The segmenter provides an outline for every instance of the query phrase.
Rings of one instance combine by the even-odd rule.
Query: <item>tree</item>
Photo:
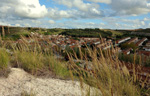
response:
[[[5,33],[4,26],[2,26],[2,36],[5,37]]]
[[[138,45],[137,47],[135,43],[129,43],[131,44],[125,43],[121,45],[121,48],[124,49],[132,48],[134,52],[135,52],[135,51],[138,47]]]

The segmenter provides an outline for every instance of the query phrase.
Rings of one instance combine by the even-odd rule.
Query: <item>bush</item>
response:
[[[9,71],[8,65],[9,63],[9,56],[5,49],[0,49],[0,76],[7,76]]]
[[[30,73],[34,74],[39,70],[40,70],[44,67],[44,63],[43,60],[44,62],[43,58],[44,60],[43,56],[37,53],[32,52],[28,52],[22,51],[24,52],[19,51],[15,53],[18,64],[18,67],[20,67],[24,69],[26,71]]]
[[[58,77],[65,78],[69,77],[69,70],[67,68],[66,62],[60,62],[59,60],[55,60],[57,59],[53,56],[48,56],[47,55],[45,64],[47,64],[51,70],[51,71],[55,73]]]
[[[42,53],[30,52],[23,52],[19,51],[21,52],[17,52],[15,53],[16,57],[16,62],[17,60],[18,64],[17,66],[22,68],[26,71],[34,75],[44,75],[44,74],[44,73],[48,73],[49,74],[45,74],[46,75],[52,75],[52,74],[57,76],[63,78],[65,78],[69,76],[69,72],[65,64],[65,61],[64,63],[57,60],[56,61],[56,57],[55,59],[54,56],[47,55]],[[53,73],[51,74],[50,73],[51,71]]]

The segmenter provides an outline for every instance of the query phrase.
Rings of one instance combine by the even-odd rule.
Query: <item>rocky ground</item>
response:
[[[80,83],[76,81],[67,80],[63,80],[51,78],[37,78],[25,72],[24,70],[16,68],[12,68],[11,71],[11,72],[7,78],[1,77],[0,80],[0,96],[20,96],[22,92],[32,93],[36,96],[81,96],[81,95],[85,96],[88,91],[86,90],[89,89],[89,86],[84,84],[84,88],[86,88],[81,93]],[[92,94],[96,92],[92,91],[96,89],[95,88],[91,88],[90,86],[91,90],[90,94],[93,95],[95,94]]]

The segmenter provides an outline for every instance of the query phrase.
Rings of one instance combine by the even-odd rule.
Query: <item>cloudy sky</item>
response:
[[[150,27],[150,0],[0,0],[0,25],[22,26],[34,27],[53,28],[97,28],[122,29],[127,29],[146,28]]]

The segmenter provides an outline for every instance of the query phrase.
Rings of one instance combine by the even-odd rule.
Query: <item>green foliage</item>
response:
[[[66,30],[64,29],[47,29],[47,32],[44,33],[44,35],[54,35],[59,34],[64,31]]]
[[[33,73],[31,74],[35,74],[38,70],[41,70],[44,66],[44,61],[43,63],[44,59],[42,55],[43,54],[40,54],[32,52],[27,52],[23,51],[25,52],[19,52],[19,51],[15,53],[15,54],[17,58],[18,63],[19,61],[19,66],[24,69],[24,70]]]
[[[145,58],[145,56],[141,56],[137,54],[134,56],[134,54],[127,55],[125,54],[120,53],[119,55],[118,53],[118,57],[120,61],[128,62],[133,63],[134,63],[134,57],[135,59],[135,64],[139,65],[137,64],[139,64],[145,67],[150,67],[150,57],[146,56]]]
[[[47,51],[43,51],[40,47],[36,47],[41,45],[35,45],[35,47],[31,49],[28,45],[21,45],[18,50],[18,48],[13,48],[15,60],[12,62],[16,62],[18,64],[13,66],[16,66],[22,68],[26,71],[34,75],[39,75],[43,74],[47,75],[44,73],[50,73],[54,75],[54,74],[59,77],[64,78],[70,77],[69,76],[69,70],[67,69],[66,62],[61,62],[55,58],[54,57],[51,53],[52,52]],[[34,49],[36,48],[37,50]],[[28,50],[29,49],[31,50]]]
[[[111,36],[112,36],[112,32],[108,31],[106,31],[98,29],[68,29],[60,34],[64,35],[68,35],[74,37],[100,37],[100,34],[102,37]]]
[[[9,56],[5,49],[0,49],[0,71],[4,69],[7,69],[8,67],[9,60]]]
[[[17,40],[21,38],[21,36],[23,36],[28,37],[30,34],[30,32],[24,31],[25,32],[12,33],[5,36],[6,37],[2,39],[4,40],[8,40],[6,39],[11,40]]]
[[[134,63],[134,55],[132,54],[128,55],[120,53],[118,56],[119,58],[119,60],[127,62]],[[137,59],[136,64],[139,64],[139,60],[141,59]],[[139,58],[139,57],[138,56],[138,58]]]
[[[10,72],[9,65],[9,56],[5,49],[0,49],[0,76],[2,76],[7,77],[9,72]]]
[[[146,60],[144,65],[146,66],[144,67],[150,67],[150,58],[149,56]]]
[[[69,76],[69,70],[67,68],[65,63],[67,62],[61,62],[57,60],[56,60],[54,56],[47,56],[46,58],[45,65],[47,65],[51,70],[53,72],[58,76],[64,78],[70,77]]]
[[[121,48],[124,49],[131,48],[135,51],[138,47],[138,45],[137,47],[135,43],[129,43],[131,44],[125,43],[121,45]]]
[[[17,61],[19,65],[18,66],[22,68],[26,71],[32,74],[36,74],[35,75],[40,71],[40,72],[47,71],[51,71],[55,74],[61,77],[65,77],[69,76],[69,73],[67,67],[66,68],[65,63],[63,63],[55,59],[53,56],[41,53],[35,52],[28,52],[22,51],[19,51],[15,52],[16,61]]]

